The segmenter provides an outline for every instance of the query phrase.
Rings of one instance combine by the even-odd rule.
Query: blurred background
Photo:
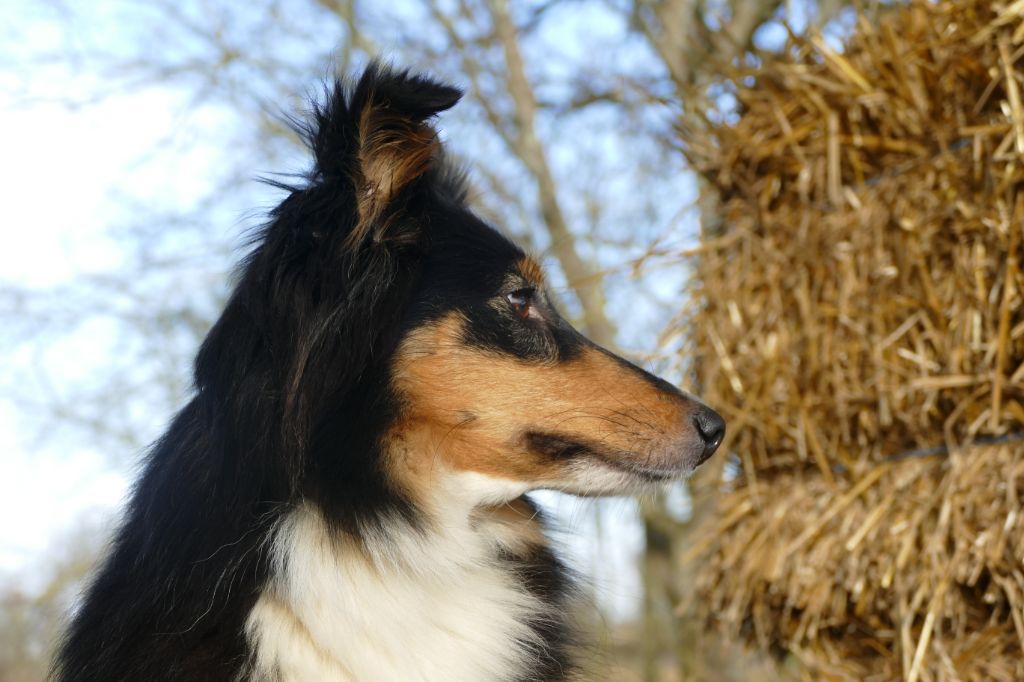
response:
[[[739,94],[771,59],[807,59],[810,66],[837,63],[848,36],[892,6],[834,0],[471,0],[370,2],[353,0],[150,0],[146,2],[35,0],[0,5],[0,172],[6,207],[0,270],[0,681],[42,680],[49,649],[126,496],[139,458],[188,395],[191,358],[229,291],[233,266],[244,252],[244,237],[282,196],[258,178],[305,170],[309,159],[283,118],[304,112],[326,79],[354,72],[374,56],[429,72],[465,87],[468,96],[439,124],[449,149],[469,167],[476,210],[543,257],[567,314],[596,341],[618,349],[696,393],[720,378],[695,365],[695,357],[721,365],[692,333],[694,317],[703,314],[695,261],[728,236],[727,203],[738,193],[727,162],[708,161],[726,147],[719,131],[740,124],[749,105]],[[558,540],[595,589],[609,680],[784,680],[809,676],[805,660],[766,638],[757,654],[738,643],[751,637],[749,617],[735,616],[737,627],[706,630],[695,589],[694,532],[701,515],[719,515],[682,483],[639,500],[581,501],[547,494],[542,501],[556,512]],[[743,485],[752,469],[734,453],[709,475],[713,485]],[[809,127],[781,133],[780,149],[829,119],[823,112]],[[849,166],[844,160],[839,176],[823,179],[842,201]],[[829,93],[827,72],[815,84]]]

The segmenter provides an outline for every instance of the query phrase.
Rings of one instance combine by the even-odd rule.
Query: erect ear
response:
[[[346,102],[340,92],[336,92],[326,107],[318,113],[318,129],[313,143],[320,171],[341,170],[349,177],[355,192],[357,221],[348,239],[350,245],[362,244],[369,238],[376,242],[389,241],[388,227],[400,207],[396,206],[403,192],[427,171],[439,150],[436,130],[427,122],[432,116],[453,106],[463,95],[459,89],[404,71],[397,71],[373,61],[366,69]],[[339,149],[342,139],[345,149]]]

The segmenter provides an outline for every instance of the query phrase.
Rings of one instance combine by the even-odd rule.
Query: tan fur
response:
[[[385,233],[388,223],[385,211],[402,190],[426,172],[439,147],[436,133],[431,126],[395,114],[387,108],[387,102],[379,102],[372,95],[360,115],[357,186],[356,190],[359,220],[349,237],[351,245],[361,244],[372,233],[374,240],[380,240]]]
[[[404,341],[397,355],[394,383],[407,406],[403,420],[392,430],[396,471],[406,472],[413,480],[426,481],[438,464],[509,480],[541,485],[560,480],[568,463],[529,451],[522,437],[526,431],[560,434],[594,444],[611,458],[637,460],[622,463],[663,470],[677,466],[678,444],[689,435],[691,401],[656,388],[639,374],[594,347],[585,348],[576,359],[554,364],[541,364],[495,354],[464,344],[461,333],[463,320],[455,314],[417,330]]]
[[[531,256],[526,256],[518,263],[520,273],[531,286],[540,287],[544,284],[544,275],[541,267]]]

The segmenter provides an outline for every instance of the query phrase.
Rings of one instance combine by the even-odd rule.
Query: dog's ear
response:
[[[463,95],[459,89],[404,71],[396,71],[375,62],[370,64],[347,99],[340,84],[326,104],[316,112],[316,128],[312,142],[317,164],[317,173],[332,179],[343,177],[348,179],[355,194],[357,218],[347,240],[351,248],[371,241],[376,243],[404,240],[399,231],[390,229],[403,204],[403,193],[426,173],[439,150],[436,130],[428,123],[432,116],[453,106]]]

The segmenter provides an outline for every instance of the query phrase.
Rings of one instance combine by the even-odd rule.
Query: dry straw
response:
[[[861,20],[841,52],[817,37],[793,37],[786,56],[729,76],[739,115],[713,124],[709,138],[690,142],[687,155],[720,196],[724,233],[708,237],[697,267],[698,307],[685,322],[694,339],[702,392],[730,421],[729,449],[738,458],[691,554],[698,558],[698,607],[712,623],[744,634],[765,649],[792,652],[820,679],[1024,680],[1024,479],[1024,262],[1024,0],[1006,4],[966,0],[933,3],[916,0],[874,21]]]

